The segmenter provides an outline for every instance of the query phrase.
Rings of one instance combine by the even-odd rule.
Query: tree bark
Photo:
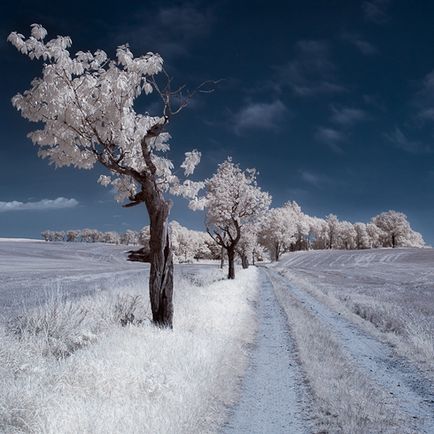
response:
[[[279,252],[280,248],[279,243],[276,243],[275,246],[275,260],[276,262],[279,261]]]
[[[147,202],[147,206],[150,218],[150,260],[149,291],[153,322],[156,326],[173,328],[173,259],[168,220],[170,208],[170,203],[161,198],[155,198],[151,201]]]
[[[235,258],[235,251],[234,247],[230,247],[227,249],[228,261],[228,279],[235,279],[235,264],[234,266]]]
[[[247,255],[243,254],[241,254],[240,257],[241,257],[242,267],[243,269],[247,269],[249,267],[249,263]]]
[[[224,265],[224,249],[225,248],[221,247],[221,253],[220,264],[220,268],[223,269]]]

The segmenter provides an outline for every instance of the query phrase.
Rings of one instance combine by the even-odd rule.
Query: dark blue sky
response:
[[[39,236],[40,230],[94,227],[104,230],[138,229],[148,222],[143,208],[123,209],[113,200],[110,191],[95,182],[101,170],[56,169],[37,157],[37,150],[25,136],[34,126],[21,118],[9,102],[12,96],[27,89],[32,78],[40,74],[40,64],[31,61],[6,42],[7,35],[14,30],[28,35],[32,23],[41,23],[53,37],[59,34],[72,36],[74,51],[102,48],[112,55],[116,46],[128,42],[136,55],[155,50],[165,58],[167,67],[180,83],[196,84],[206,79],[225,79],[214,94],[201,96],[171,124],[173,159],[180,163],[184,151],[196,148],[202,151],[203,157],[197,176],[208,177],[226,156],[230,155],[244,167],[255,167],[260,171],[259,184],[273,195],[273,205],[278,206],[288,200],[296,200],[307,213],[322,217],[333,211],[342,219],[366,221],[381,211],[395,209],[406,213],[415,229],[421,232],[430,245],[434,239],[434,2],[386,0],[352,1],[269,1],[118,2],[78,1],[71,2],[15,1],[3,6],[0,21],[0,53],[2,61],[0,88],[0,202],[34,202],[62,197],[79,201],[75,207],[39,210],[27,209],[4,211],[5,205],[0,206],[0,236]],[[188,227],[202,228],[203,214],[190,212],[183,201],[177,199],[171,216]]]

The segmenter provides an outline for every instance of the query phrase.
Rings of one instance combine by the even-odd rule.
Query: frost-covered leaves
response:
[[[181,166],[184,170],[185,175],[190,175],[194,173],[195,167],[199,164],[201,157],[201,153],[196,150],[193,150],[193,151],[185,153],[185,159]]]
[[[229,158],[219,165],[216,173],[204,183],[206,194],[202,197],[195,196],[190,202],[190,207],[194,210],[206,208],[206,223],[208,230],[212,237],[221,247],[234,249],[241,239],[240,252],[248,254],[252,253],[257,242],[258,225],[271,204],[271,196],[259,188],[256,181],[256,173],[255,169],[242,170]],[[188,159],[194,160],[191,155],[186,155]]]
[[[256,171],[253,169],[244,171],[229,158],[219,165],[217,171],[206,183],[207,193],[200,203],[206,207],[207,213],[207,221],[209,225],[230,226],[236,222],[240,225],[256,222],[267,210],[271,202],[271,197],[267,192],[263,192],[257,184],[256,179]]]
[[[153,89],[151,82],[154,76],[162,71],[163,59],[157,54],[151,52],[136,58],[127,45],[118,46],[115,59],[111,60],[104,51],[98,50],[93,53],[80,51],[74,55],[68,50],[73,43],[69,37],[60,36],[45,42],[46,30],[38,24],[33,24],[30,37],[26,39],[24,35],[13,31],[7,39],[22,53],[33,59],[41,59],[45,62],[42,68],[42,75],[32,81],[30,89],[13,97],[12,102],[25,119],[43,124],[43,128],[32,132],[28,135],[39,148],[39,155],[57,166],[72,166],[83,169],[91,169],[98,160],[110,170],[112,177],[103,176],[98,181],[104,186],[113,185],[118,192],[117,200],[121,201],[135,193],[141,175],[147,176],[155,168],[156,172],[152,174],[162,192],[180,185],[179,179],[172,174],[174,164],[162,154],[169,150],[169,134],[161,130],[144,143],[150,159],[145,159],[142,140],[153,127],[167,124],[166,116],[155,116],[137,114],[134,108],[134,102],[142,93],[149,94]],[[186,175],[192,174],[195,166],[200,161],[200,152],[187,153],[183,166]],[[181,188],[179,194],[185,193]]]
[[[325,219],[309,216],[303,213],[297,203],[289,202],[282,207],[271,209],[266,216],[260,232],[260,242],[269,252],[274,259],[278,258],[280,254],[290,250],[315,249],[363,249],[383,247],[423,247],[425,243],[421,235],[412,229],[405,214],[394,211],[385,212],[375,216],[370,223],[353,223],[343,220],[339,220],[337,216],[330,213]]]
[[[421,235],[413,230],[411,228],[406,215],[397,211],[389,210],[391,211],[384,212],[374,217],[372,221],[381,231],[378,238],[382,239],[383,245],[386,247],[406,246],[409,247],[420,247],[424,245],[424,242]]]

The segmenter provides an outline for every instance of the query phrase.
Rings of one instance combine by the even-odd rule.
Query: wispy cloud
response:
[[[238,112],[233,115],[234,122],[234,130],[238,135],[249,130],[274,130],[278,129],[280,123],[288,111],[284,104],[280,100],[276,100],[270,103],[258,102],[251,102],[242,107]]]
[[[331,118],[332,121],[343,126],[350,126],[356,123],[367,119],[367,113],[363,110],[358,108],[342,106],[342,107],[331,106],[332,113]]]
[[[418,118],[424,120],[434,121],[434,108],[430,107],[429,108],[425,108],[419,111],[419,112],[417,115]]]
[[[297,96],[310,96],[320,94],[328,94],[344,92],[346,90],[344,86],[338,82],[336,75],[336,67],[331,58],[329,45],[325,41],[311,40],[302,40],[297,42],[295,49],[295,55],[293,59],[287,63],[276,68],[277,76],[276,86],[289,86]]]
[[[316,140],[329,146],[332,151],[339,154],[344,153],[340,145],[345,139],[345,135],[341,132],[335,129],[327,127],[319,127],[313,136]]]
[[[417,108],[416,119],[423,121],[434,121],[434,70],[425,75],[425,77],[421,81],[416,92],[414,96],[414,103]]]
[[[329,178],[319,173],[309,170],[305,170],[303,169],[299,171],[302,180],[314,187],[319,188],[325,184],[330,182]]]
[[[419,141],[411,139],[398,127],[395,127],[393,131],[385,134],[386,139],[390,141],[396,148],[400,149],[409,153],[417,154],[424,153],[431,153],[431,147]]]
[[[115,42],[121,44],[128,42],[133,48],[145,51],[152,51],[160,53],[164,57],[176,57],[188,55],[190,47],[194,41],[206,35],[210,30],[213,19],[213,14],[210,8],[203,8],[199,9],[191,4],[185,4],[165,7],[162,7],[155,12],[148,8],[137,14],[126,23],[120,25],[113,30]]]
[[[362,9],[364,16],[366,20],[378,24],[383,24],[389,20],[388,9],[391,2],[390,0],[372,0],[368,1],[362,1]]]
[[[351,44],[355,47],[363,54],[367,56],[378,54],[379,51],[376,46],[375,46],[361,36],[357,34],[347,33],[342,34],[343,41],[344,40]]]
[[[73,198],[69,199],[60,197],[53,200],[49,199],[43,199],[39,201],[33,202],[27,202],[13,201],[5,202],[0,201],[0,212],[21,211],[48,210],[57,209],[72,208],[78,205],[79,202]]]

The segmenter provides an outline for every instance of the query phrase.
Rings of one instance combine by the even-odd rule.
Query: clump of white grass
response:
[[[206,286],[218,281],[226,279],[226,271],[220,268],[206,268],[198,266],[191,271],[183,271],[183,278],[195,286]]]
[[[390,304],[386,303],[375,305],[368,299],[363,302],[355,302],[351,303],[347,298],[347,305],[349,305],[352,312],[367,321],[373,324],[376,328],[385,333],[394,333],[403,335],[405,331],[405,324],[402,318],[399,314],[402,310]]]
[[[236,397],[239,380],[245,368],[247,356],[247,344],[253,342],[256,324],[253,304],[258,290],[258,271],[254,268],[240,272],[234,281],[216,281],[206,286],[197,286],[184,279],[178,279],[175,291],[176,316],[173,330],[155,328],[149,324],[147,298],[136,298],[138,291],[116,296],[105,294],[55,306],[42,307],[20,319],[8,328],[0,327],[0,432],[15,433],[177,433],[201,433],[214,432],[225,419],[225,409]],[[81,339],[84,333],[91,333],[92,337],[83,346]]]
[[[399,294],[394,294],[390,288],[385,286],[380,289],[368,293],[348,287],[345,291],[340,287],[336,287],[318,279],[293,270],[285,270],[280,272],[295,285],[311,294],[319,300],[368,332],[381,340],[389,343],[399,355],[417,363],[418,367],[430,377],[434,379],[434,328],[431,314],[422,311],[414,301],[419,297],[417,293],[405,299]],[[397,295],[396,300],[393,295]]]
[[[92,329],[95,324],[91,325],[88,317],[89,311],[82,305],[63,300],[59,296],[54,296],[49,300],[47,304],[24,312],[19,316],[8,322],[7,330],[14,335],[21,341],[31,343],[38,348],[43,356],[52,355],[58,358],[65,357],[93,340],[95,336]]]

